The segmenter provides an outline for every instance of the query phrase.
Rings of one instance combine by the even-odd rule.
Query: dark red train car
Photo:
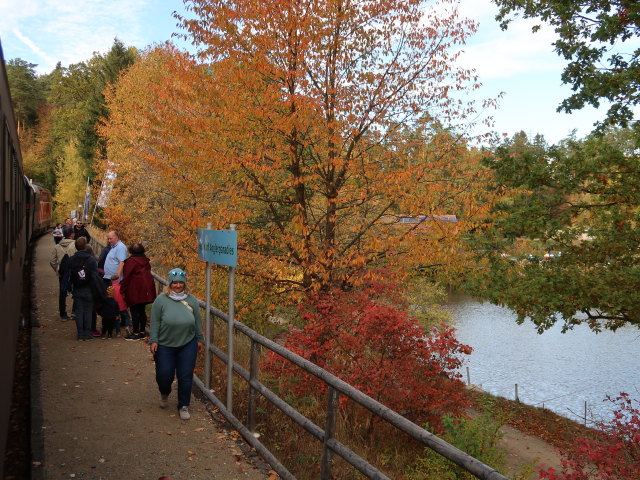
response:
[[[0,405],[0,451],[4,459],[6,449],[12,392],[18,330],[23,322],[22,307],[25,262],[32,235],[43,230],[51,222],[51,195],[48,190],[34,186],[24,177],[22,160],[2,49],[0,44],[0,240],[0,307],[2,311],[0,318]],[[4,462],[0,462],[0,478],[4,478]]]

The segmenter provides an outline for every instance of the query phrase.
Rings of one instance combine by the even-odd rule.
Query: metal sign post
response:
[[[228,314],[228,353],[227,376],[227,410],[232,414],[233,374],[233,340],[234,306],[235,269],[234,266],[230,266],[229,273],[229,291]],[[230,224],[230,231],[235,232],[236,224]]]
[[[213,333],[211,329],[211,315],[210,311],[211,299],[210,283],[211,279],[211,263],[206,260],[206,302],[205,323],[206,327],[205,346],[205,381],[204,383],[207,390],[210,390],[211,386],[211,356],[210,347],[212,340]],[[207,230],[211,230],[211,223],[207,223]]]
[[[237,234],[235,230],[236,224],[231,224],[229,230],[198,229],[198,249],[199,257],[207,262],[207,272],[206,327],[207,331],[206,344],[207,353],[205,365],[205,386],[209,389],[211,369],[210,353],[209,349],[212,336],[212,328],[209,309],[210,303],[210,264],[213,263],[230,266],[229,277],[228,348],[227,381],[227,410],[232,413],[233,361],[233,340],[234,306],[235,268],[237,264]]]

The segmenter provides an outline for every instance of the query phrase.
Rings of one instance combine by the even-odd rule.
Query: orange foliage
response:
[[[261,294],[314,290],[353,284],[380,263],[390,265],[459,264],[458,236],[481,222],[492,199],[482,187],[486,180],[477,155],[459,137],[439,128],[440,122],[466,121],[472,110],[449,97],[450,92],[475,87],[473,72],[454,68],[456,55],[449,52],[476,28],[472,22],[458,19],[454,8],[427,8],[419,0],[345,1],[236,0],[232,1],[195,0],[189,5],[196,19],[182,19],[187,34],[202,49],[199,61],[167,44],[144,54],[107,96],[111,117],[101,131],[108,140],[107,178],[115,176],[107,216],[124,230],[135,223],[135,235],[158,244],[156,251],[169,263],[195,266],[196,230],[211,222],[216,230],[236,222],[239,232],[239,274],[254,281]],[[434,222],[420,233],[414,228],[400,228],[388,219],[398,215],[455,215],[460,219],[453,230],[443,222]]]

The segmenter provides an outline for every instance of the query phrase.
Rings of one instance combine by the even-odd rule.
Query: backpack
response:
[[[75,287],[79,287],[89,285],[90,279],[90,273],[88,263],[86,259],[80,258],[76,258],[70,266],[69,271],[69,277],[71,285]]]

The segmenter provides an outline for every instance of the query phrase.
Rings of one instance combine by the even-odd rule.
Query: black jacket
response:
[[[119,306],[115,299],[111,297],[105,297],[99,301],[97,313],[104,318],[115,318],[120,313]]]
[[[74,226],[73,231],[75,235],[75,239],[77,239],[81,237],[85,237],[87,241],[87,244],[91,239],[91,237],[84,225],[80,228],[76,228],[78,227]]]

